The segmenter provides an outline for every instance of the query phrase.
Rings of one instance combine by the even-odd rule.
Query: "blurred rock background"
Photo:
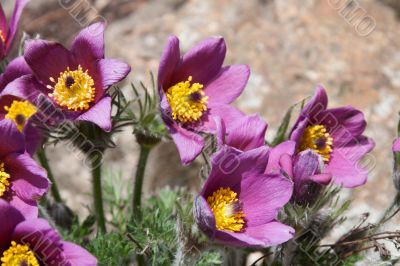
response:
[[[56,40],[69,45],[76,33],[96,16],[101,15],[108,23],[106,34],[106,56],[122,59],[131,64],[133,69],[125,85],[141,80],[148,81],[148,71],[156,72],[159,58],[168,35],[174,34],[180,37],[182,50],[186,50],[202,39],[214,35],[224,36],[228,46],[226,64],[243,63],[251,66],[252,73],[247,89],[235,104],[248,114],[258,112],[269,122],[268,139],[272,138],[282,117],[289,106],[312,94],[315,86],[322,83],[328,90],[331,106],[351,105],[364,111],[368,122],[367,134],[376,140],[376,148],[373,155],[375,161],[367,185],[345,193],[355,198],[349,215],[351,221],[356,221],[361,213],[370,212],[372,221],[378,218],[381,212],[392,199],[394,190],[391,179],[391,143],[395,136],[398,117],[400,93],[400,0],[284,0],[253,0],[249,1],[233,0],[155,0],[151,1],[103,0],[92,1],[80,0],[37,0],[30,3],[24,13],[20,28],[30,34],[39,34],[44,38]],[[178,186],[189,185],[195,191],[199,185],[198,178],[198,163],[191,167],[181,167],[174,145],[170,143],[162,143],[151,155],[145,184],[148,195],[164,185]],[[51,149],[51,161],[64,197],[76,210],[85,211],[82,207],[91,205],[90,198],[83,193],[90,193],[89,173],[75,153],[67,153],[60,145]],[[106,153],[106,168],[112,171],[120,171],[127,180],[134,171],[138,149],[130,129],[117,136],[118,147]],[[10,9],[13,1],[7,1],[6,6]]]

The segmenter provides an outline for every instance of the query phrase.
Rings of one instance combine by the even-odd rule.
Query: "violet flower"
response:
[[[4,59],[9,53],[15,38],[18,28],[20,17],[24,8],[29,1],[30,0],[16,0],[13,12],[9,22],[7,20],[2,6],[0,3],[0,60]]]
[[[268,174],[272,173],[279,174],[281,170],[280,160],[281,156],[286,155],[290,156],[294,155],[295,149],[295,142],[291,141],[285,141],[274,147],[270,147],[265,144],[265,137],[268,124],[257,114],[253,115],[245,116],[233,123],[230,129],[227,130],[223,119],[218,117],[214,118],[217,130],[216,136],[219,149],[225,145],[232,147],[240,151],[247,151],[260,148],[262,147],[268,151],[268,158],[266,167],[264,173]]]
[[[46,220],[34,218],[26,220],[22,214],[16,209],[5,201],[0,199],[0,260],[3,265],[28,265],[33,266],[46,265],[85,266],[93,266],[98,264],[96,258],[83,248],[70,242],[63,241],[60,236],[49,224]]]
[[[332,178],[331,174],[323,174],[322,172],[324,165],[322,158],[312,150],[308,149],[308,150],[303,151],[293,157],[288,154],[281,155],[280,162],[281,168],[292,180],[294,184],[294,188],[292,200],[300,205],[312,204],[314,202],[323,186],[329,184]]]
[[[43,86],[39,87],[50,98],[54,105],[63,111],[66,119],[77,121],[88,121],[97,125],[105,131],[110,131],[112,126],[111,119],[111,97],[106,93],[109,87],[125,78],[130,71],[130,66],[118,60],[104,58],[104,35],[105,23],[95,23],[84,29],[79,33],[73,42],[71,50],[68,50],[60,44],[43,40],[31,40],[26,43],[24,57],[26,61],[31,68],[34,75]]]
[[[25,61],[23,57],[18,57],[9,63],[6,68],[4,73],[0,75],[0,120],[7,119],[11,119],[16,125],[19,131],[22,132],[25,138],[26,149],[29,154],[33,155],[42,142],[42,135],[41,131],[34,127],[31,118],[38,113],[37,112],[36,100],[40,92],[35,88],[38,86],[36,80],[33,78],[31,70]]]
[[[37,217],[38,213],[37,205],[36,201],[42,197],[49,189],[49,180],[48,182],[46,171],[37,164],[25,150],[24,136],[18,130],[15,124],[10,119],[0,121],[0,198],[7,201],[19,210],[26,217]]]
[[[243,152],[229,146],[225,146],[212,157],[212,165],[210,174],[199,196],[195,199],[194,215],[199,228],[208,236],[217,242],[233,246],[266,247],[279,244],[285,242],[293,237],[294,229],[277,221],[278,212],[291,198],[293,186],[290,180],[279,174],[263,174],[268,160],[268,154],[263,147]]]
[[[310,148],[321,156],[325,164],[324,173],[332,174],[335,183],[343,187],[352,188],[362,185],[367,181],[368,170],[358,165],[361,158],[374,148],[374,141],[362,135],[367,125],[362,112],[351,107],[327,108],[328,99],[324,87],[318,86],[314,96],[302,111],[290,134],[290,139],[296,142],[296,151],[301,152]]]
[[[250,71],[247,65],[222,66],[226,52],[226,46],[223,38],[209,38],[199,43],[182,56],[180,55],[179,41],[177,37],[171,36],[168,40],[161,58],[158,73],[158,80],[160,96],[160,106],[163,119],[178,149],[183,165],[191,162],[197,157],[204,147],[204,141],[201,132],[215,133],[214,117],[218,116],[223,117],[228,127],[235,121],[243,116],[241,112],[230,105],[242,92],[248,80]]]

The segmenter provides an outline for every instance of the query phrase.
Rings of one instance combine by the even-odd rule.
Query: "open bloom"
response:
[[[97,125],[105,131],[111,131],[111,98],[107,93],[107,89],[112,85],[124,79],[130,71],[130,66],[120,61],[104,58],[104,23],[95,23],[81,31],[75,39],[70,50],[68,50],[60,44],[43,40],[31,40],[26,43],[24,57],[26,61],[31,68],[35,76],[42,85],[41,89],[49,97],[56,107],[62,110],[65,115],[65,119],[80,121],[88,121]]]
[[[16,125],[19,131],[24,134],[26,147],[27,152],[33,155],[38,147],[40,146],[42,139],[41,131],[33,126],[31,118],[37,113],[36,100],[40,92],[36,89],[37,84],[28,65],[26,63],[23,57],[18,57],[9,63],[6,68],[4,73],[0,75],[0,120],[5,119],[11,119]]]
[[[226,46],[223,38],[209,38],[199,43],[181,57],[178,37],[172,36],[168,40],[160,61],[158,77],[162,117],[178,149],[183,164],[187,164],[194,160],[202,150],[204,146],[204,141],[199,132],[215,133],[215,126],[213,117],[219,116],[224,118],[226,124],[229,128],[232,122],[243,116],[241,112],[229,105],[241,94],[248,80],[250,72],[246,65],[222,66],[226,52]]]
[[[301,205],[313,204],[323,185],[326,185],[330,183],[332,176],[329,174],[322,174],[323,166],[323,162],[321,157],[309,148],[308,150],[303,151],[293,157],[288,154],[281,155],[280,162],[281,168],[292,180],[294,184],[294,188],[292,200]]]
[[[0,121],[0,198],[7,201],[19,210],[26,217],[37,217],[38,211],[36,201],[42,197],[48,190],[49,184],[45,170],[38,165],[25,150],[24,136],[18,130],[15,124],[10,119]]]
[[[14,38],[17,32],[20,17],[24,8],[29,1],[30,0],[16,0],[14,10],[9,22],[8,23],[3,9],[0,3],[0,61],[6,57],[10,50],[14,41]]]
[[[41,265],[92,266],[97,264],[96,258],[84,249],[70,242],[62,241],[59,235],[49,224],[46,220],[34,218],[32,219],[25,219],[19,211],[4,201],[0,199],[0,222],[2,226],[0,228],[0,257],[1,265],[22,265],[37,266]]]
[[[281,174],[263,174],[269,155],[261,148],[239,153],[238,150],[225,145],[221,150],[214,154],[212,161],[212,168],[209,176],[200,194],[195,200],[194,215],[199,228],[212,239],[218,242],[230,245],[239,246],[266,247],[283,243],[293,237],[294,232],[292,228],[277,221],[278,211],[290,200],[292,193],[292,182]]]
[[[362,135],[367,125],[362,112],[351,107],[327,108],[328,100],[325,90],[319,86],[316,90],[315,94],[308,104],[304,107],[291,132],[290,139],[296,142],[296,151],[300,152],[308,149],[312,150],[321,156],[325,164],[324,173],[328,173],[332,174],[335,183],[341,186],[351,188],[359,186],[366,182],[368,171],[358,164],[361,158],[372,150],[374,146],[373,140]]]

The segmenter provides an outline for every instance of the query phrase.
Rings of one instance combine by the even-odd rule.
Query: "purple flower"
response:
[[[14,38],[17,32],[19,23],[20,17],[24,8],[29,1],[30,0],[16,0],[14,10],[11,18],[8,24],[3,8],[0,3],[0,60],[4,59],[8,54],[11,48],[14,41]]]
[[[280,161],[281,169],[291,178],[294,183],[294,188],[292,200],[298,204],[303,205],[312,204],[319,193],[323,185],[328,185],[333,177],[329,174],[323,174],[322,171],[324,164],[320,155],[309,149],[304,151],[303,151],[293,157],[288,154],[281,155]]]
[[[197,157],[204,147],[204,141],[199,132],[214,133],[216,126],[213,118],[217,116],[223,117],[228,127],[243,115],[240,111],[230,105],[242,92],[248,80],[250,71],[247,65],[222,66],[226,52],[226,46],[223,38],[209,38],[199,43],[182,56],[180,55],[179,41],[177,37],[171,36],[168,40],[161,58],[158,73],[158,79],[161,102],[160,106],[163,119],[178,149],[183,165],[191,162]]]
[[[0,261],[5,265],[28,265],[37,266],[41,265],[90,266],[98,265],[96,258],[87,251],[81,247],[69,242],[63,241],[60,236],[49,224],[46,220],[34,218],[26,220],[19,211],[5,201],[0,199],[0,215],[1,219],[0,236]]]
[[[366,154],[372,150],[374,146],[373,140],[362,135],[367,125],[362,112],[351,107],[327,108],[328,99],[324,88],[318,86],[315,94],[308,104],[303,109],[291,132],[290,139],[296,142],[296,151],[299,152],[309,149],[313,150],[321,156],[325,165],[323,172],[332,174],[335,183],[341,186],[349,188],[360,186],[366,182],[368,171],[362,167],[358,165],[359,160]]]
[[[395,152],[400,152],[400,138],[397,138],[394,142],[392,146],[392,151]]]
[[[9,63],[6,68],[4,73],[0,75],[0,120],[7,119],[11,119],[16,125],[20,132],[22,132],[25,138],[26,149],[29,154],[33,155],[42,142],[42,136],[41,131],[34,127],[32,123],[32,117],[37,114],[36,98],[38,97],[39,91],[35,88],[38,86],[29,67],[26,63],[23,57],[18,57]]]
[[[265,137],[268,124],[257,114],[249,116],[245,116],[233,123],[228,133],[225,126],[224,120],[218,117],[214,118],[217,130],[216,135],[218,145],[220,148],[227,145],[241,151],[246,151],[261,148],[268,150],[268,155],[267,164],[264,173],[267,174],[273,173],[278,175],[281,171],[281,167],[280,162],[281,156],[285,155],[292,156],[295,151],[295,142],[291,141],[285,141],[274,147],[265,146]]]
[[[212,157],[212,166],[210,174],[200,194],[195,200],[194,215],[199,228],[212,239],[220,243],[237,246],[266,247],[279,244],[285,242],[293,237],[294,232],[293,228],[276,221],[278,212],[291,198],[293,186],[291,181],[280,174],[263,174],[268,160],[268,151],[263,147],[243,152],[229,146],[225,146]]]
[[[15,124],[10,119],[0,121],[0,198],[7,201],[19,210],[26,217],[37,217],[38,211],[36,201],[42,197],[47,192],[49,187],[49,183],[46,172],[33,160],[29,154],[25,152],[25,144],[23,135],[18,130]]]
[[[60,44],[43,40],[31,40],[26,43],[24,57],[26,61],[31,68],[35,76],[43,86],[39,87],[51,99],[55,106],[64,111],[66,119],[80,121],[88,121],[97,125],[105,131],[111,131],[111,97],[106,93],[109,87],[125,78],[130,71],[130,66],[120,61],[104,58],[104,23],[95,23],[81,31],[75,39],[70,50],[68,50]]]

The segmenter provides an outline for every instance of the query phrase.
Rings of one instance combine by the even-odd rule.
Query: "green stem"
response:
[[[386,210],[384,214],[382,216],[378,223],[378,226],[385,223],[393,217],[398,211],[397,209],[395,213],[392,212],[396,209],[394,208],[399,208],[400,198],[400,193],[397,193],[391,204]]]
[[[139,218],[140,216],[141,199],[142,193],[144,175],[147,162],[149,154],[151,150],[151,147],[144,145],[140,145],[140,153],[137,167],[135,179],[134,183],[133,208],[133,214],[135,218]]]
[[[97,152],[97,156],[91,158],[92,168],[91,170],[92,174],[92,182],[93,190],[94,204],[96,215],[98,227],[98,230],[102,233],[106,233],[106,230],[105,219],[103,202],[102,187],[101,171],[102,161],[102,154]]]
[[[47,171],[47,175],[52,184],[51,186],[51,190],[54,200],[59,203],[62,203],[62,199],[53,174],[48,161],[45,151],[43,148],[41,148],[37,151],[37,155],[39,160],[41,164]]]

